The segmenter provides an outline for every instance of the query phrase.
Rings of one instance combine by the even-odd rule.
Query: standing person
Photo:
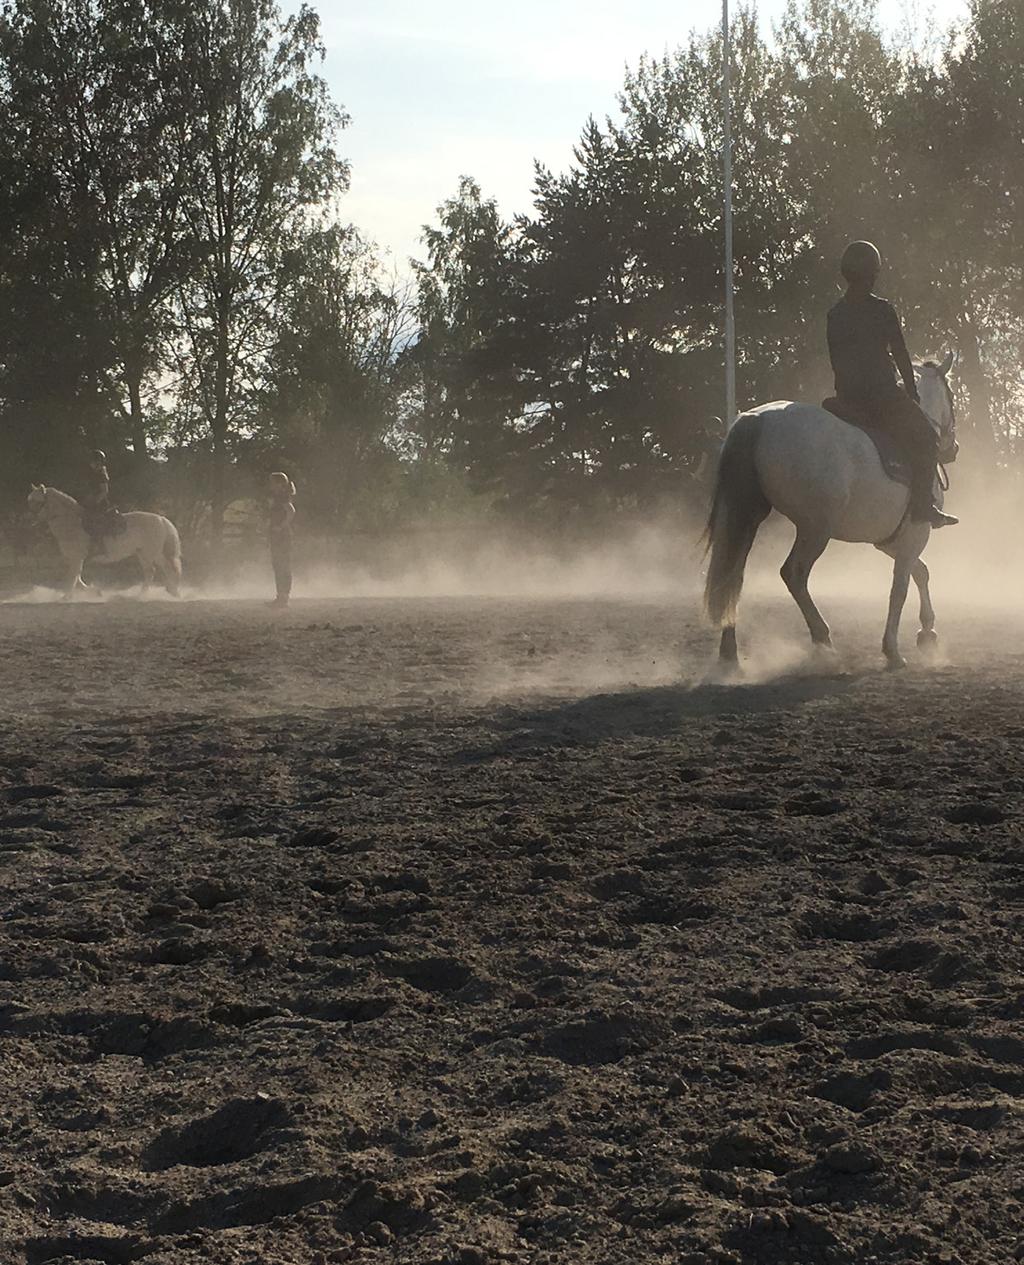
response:
[[[857,241],[848,246],[839,265],[848,287],[845,296],[828,312],[827,327],[828,348],[835,377],[836,397],[861,411],[866,411],[875,423],[899,437],[907,453],[911,472],[910,519],[928,523],[934,528],[956,524],[959,520],[935,506],[934,485],[937,460],[937,436],[929,419],[920,406],[913,367],[898,316],[892,304],[873,293],[883,263],[878,249],[867,241]],[[902,389],[896,379],[897,370],[903,383]]]
[[[276,585],[276,598],[269,605],[276,609],[286,608],[289,604],[292,582],[291,555],[292,537],[292,525],[295,515],[294,499],[296,492],[295,486],[287,474],[275,471],[269,477],[268,485],[270,498],[268,531],[270,550]]]

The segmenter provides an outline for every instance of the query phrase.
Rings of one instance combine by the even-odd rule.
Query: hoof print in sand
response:
[[[300,848],[328,847],[340,838],[340,833],[337,829],[327,826],[309,826],[299,830],[283,841],[286,846]]]
[[[807,939],[856,943],[876,940],[890,932],[893,926],[891,922],[877,919],[863,912],[848,913],[842,910],[810,910],[799,920],[798,928],[801,935]]]
[[[380,969],[387,974],[401,979],[420,991],[428,993],[454,993],[465,987],[475,977],[472,969],[467,965],[455,959],[439,956],[429,956],[403,961],[394,961],[382,964]]]
[[[143,1156],[144,1166],[150,1170],[163,1171],[180,1165],[200,1168],[226,1165],[247,1159],[268,1147],[272,1132],[289,1124],[291,1117],[286,1105],[280,1100],[264,1095],[248,1098],[237,1098],[229,1101],[212,1113],[190,1121],[178,1127],[170,1127],[159,1134],[150,1145]]]
[[[373,1180],[366,1180],[356,1187],[342,1212],[342,1220],[352,1232],[365,1234],[369,1243],[381,1245],[378,1227],[385,1227],[391,1236],[408,1235],[424,1230],[433,1223],[433,1219],[423,1195],[415,1189],[404,1189],[379,1183]]]
[[[385,995],[354,995],[356,996],[329,997],[305,996],[295,999],[288,1007],[296,1014],[330,1023],[341,1022],[355,1024],[371,1022],[386,1015],[395,1006],[395,998]]]
[[[1007,813],[999,804],[989,801],[961,802],[948,809],[945,815],[946,820],[952,824],[978,825],[987,826],[1000,824],[1007,819]]]
[[[156,1251],[156,1244],[128,1236],[70,1235],[66,1236],[39,1237],[28,1240],[24,1245],[24,1265],[129,1265]]]
[[[876,970],[896,974],[919,974],[936,988],[944,988],[978,974],[979,969],[975,963],[959,950],[946,948],[934,940],[923,938],[903,941],[879,950],[871,959],[869,965]]]
[[[806,792],[785,805],[785,812],[791,816],[814,816],[823,817],[836,815],[845,811],[847,805],[841,800],[836,798],[823,796],[816,792]]]
[[[652,895],[630,903],[616,915],[618,921],[625,925],[646,925],[671,927],[693,925],[709,921],[717,912],[715,906],[701,900],[689,900],[668,893],[661,895]]]
[[[626,1057],[652,1049],[668,1040],[671,1032],[669,1024],[660,1017],[642,1012],[627,1010],[613,1013],[593,1012],[582,1018],[551,1028],[539,1036],[540,1051],[569,1065],[596,1066],[620,1062]]]
[[[850,1071],[841,1071],[812,1087],[810,1093],[814,1096],[831,1102],[855,1113],[862,1113],[875,1103],[877,1094],[892,1088],[892,1077],[886,1070],[880,1069],[866,1074],[860,1074]]]
[[[782,1175],[796,1167],[797,1161],[766,1131],[750,1126],[736,1125],[719,1134],[708,1146],[705,1157],[706,1166],[712,1170],[725,1171],[736,1169],[755,1169]]]
[[[222,905],[238,901],[242,894],[242,889],[234,884],[214,878],[200,878],[187,888],[185,894],[202,910],[208,912]]]
[[[148,960],[154,964],[177,966],[185,966],[202,960],[209,956],[213,947],[208,941],[185,937],[174,937],[161,942],[151,949]]]
[[[49,784],[22,785],[9,786],[2,792],[9,803],[20,803],[33,800],[57,797],[65,794],[64,788]]]
[[[313,1175],[290,1181],[275,1183],[258,1183],[175,1204],[156,1220],[154,1229],[161,1234],[181,1234],[197,1230],[217,1230],[237,1227],[266,1225],[282,1217],[291,1216],[312,1205],[342,1199],[350,1187],[344,1179],[330,1175]]]

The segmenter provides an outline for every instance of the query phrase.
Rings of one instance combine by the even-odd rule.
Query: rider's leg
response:
[[[798,528],[794,545],[780,572],[783,580],[804,616],[813,642],[817,645],[831,646],[830,631],[809,593],[808,580],[811,569],[828,544],[829,537],[826,533]]]
[[[902,441],[909,461],[911,474],[910,513],[914,521],[927,522],[936,527],[957,523],[956,519],[943,513],[935,506],[934,485],[937,460],[937,439],[933,426],[920,406],[903,391],[899,391],[884,403],[883,415],[888,426]]]
[[[271,536],[271,558],[275,577],[276,597],[273,605],[280,607],[288,606],[292,584],[291,553],[291,541],[288,535],[283,533]]]

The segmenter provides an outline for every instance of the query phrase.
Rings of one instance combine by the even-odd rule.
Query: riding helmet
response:
[[[880,253],[872,243],[865,241],[857,241],[850,244],[844,252],[841,262],[841,273],[848,282],[863,281],[873,281],[883,265]]]

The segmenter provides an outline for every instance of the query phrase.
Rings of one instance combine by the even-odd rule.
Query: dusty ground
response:
[[[0,1259],[6,1264],[293,1265],[348,1261],[426,1265],[846,1262],[1003,1264],[1022,1254],[1024,1183],[1024,625],[1001,618],[946,622],[949,664],[890,677],[876,665],[879,604],[830,612],[847,647],[846,674],[791,674],[739,687],[693,683],[712,645],[685,607],[616,601],[537,602],[311,602],[276,620],[255,603],[0,606],[4,722],[0,742]],[[788,607],[758,605],[761,641],[798,630]]]

